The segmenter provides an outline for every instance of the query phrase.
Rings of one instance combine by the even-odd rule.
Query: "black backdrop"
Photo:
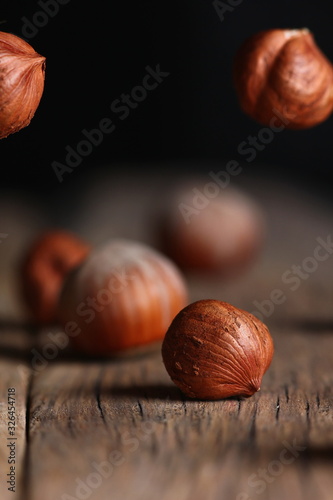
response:
[[[67,145],[75,148],[83,138],[82,129],[93,130],[104,117],[114,118],[115,130],[110,134],[105,134],[102,142],[87,155],[66,181],[74,188],[81,175],[87,175],[91,169],[130,169],[129,163],[134,162],[142,169],[155,169],[157,161],[179,168],[205,169],[205,163],[211,160],[223,163],[239,156],[238,145],[250,135],[256,135],[261,127],[241,112],[232,86],[231,65],[236,49],[246,37],[259,30],[277,27],[286,28],[308,27],[313,33],[318,44],[326,55],[333,61],[332,3],[325,1],[296,0],[290,1],[244,0],[224,2],[230,9],[225,11],[222,21],[211,0],[129,1],[110,2],[103,0],[83,2],[79,0],[1,0],[0,29],[25,37],[36,51],[47,57],[45,89],[41,103],[30,126],[0,142],[1,168],[1,184],[3,188],[23,189],[41,196],[60,190],[63,184],[59,183],[52,167],[54,160],[64,163]],[[306,131],[284,131],[276,136],[248,167],[255,173],[265,169],[297,182],[307,182],[312,186],[328,187],[332,179],[333,117],[322,124]],[[156,89],[148,91],[145,99],[122,120],[110,110],[111,104],[124,93],[130,93],[134,87],[141,84],[148,67],[155,69],[159,65],[161,71],[169,74]]]

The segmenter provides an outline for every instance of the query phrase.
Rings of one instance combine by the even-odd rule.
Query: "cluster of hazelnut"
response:
[[[191,398],[216,399],[233,396],[250,396],[257,391],[273,357],[273,342],[267,327],[254,316],[227,303],[211,299],[190,303],[186,281],[178,267],[219,271],[223,275],[232,274],[252,261],[259,248],[262,234],[262,218],[246,199],[240,199],[229,191],[218,196],[188,224],[171,211],[167,215],[162,232],[165,254],[138,242],[126,240],[113,240],[95,249],[75,236],[63,231],[52,231],[41,236],[28,251],[21,270],[23,296],[35,320],[40,324],[59,322],[65,329],[71,329],[74,348],[90,354],[109,355],[162,340],[162,360],[171,379]],[[331,64],[316,46],[308,30],[275,30],[263,31],[247,39],[236,55],[234,66],[234,82],[242,109],[258,122],[269,125],[278,115],[293,129],[312,127],[329,117],[333,109],[333,70]],[[0,138],[6,137],[29,124],[39,104],[44,84],[45,58],[36,53],[26,42],[8,33],[0,33]],[[186,199],[184,192],[180,199]]]
[[[162,341],[162,353],[165,366],[172,380],[190,397],[205,399],[217,399],[232,396],[250,396],[260,388],[261,380],[271,361],[273,354],[273,343],[267,327],[252,315],[227,303],[214,300],[200,300],[190,304],[186,279],[178,266],[162,252],[139,242],[123,239],[114,239],[98,247],[93,248],[73,234],[60,230],[43,233],[30,247],[23,260],[21,271],[23,297],[35,320],[41,325],[57,322],[71,334],[72,345],[77,351],[93,355],[109,356]]]

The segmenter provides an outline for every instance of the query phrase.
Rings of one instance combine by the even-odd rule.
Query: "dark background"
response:
[[[333,61],[332,4],[326,1],[256,1],[244,0],[231,12],[226,12],[224,22],[220,20],[212,1],[198,0],[159,2],[154,1],[112,2],[97,0],[85,3],[80,0],[71,0],[59,6],[59,11],[28,40],[35,50],[47,58],[45,89],[40,105],[30,125],[21,131],[0,141],[1,188],[29,192],[47,202],[53,194],[59,197],[63,189],[75,190],[82,178],[98,170],[131,173],[131,169],[146,171],[173,168],[186,171],[204,171],[211,161],[224,165],[230,159],[244,160],[237,152],[238,145],[250,135],[256,135],[262,127],[243,114],[239,108],[232,84],[231,67],[234,53],[245,38],[260,29],[309,27],[323,52]],[[273,175],[328,193],[332,178],[333,132],[333,117],[320,125],[305,131],[282,131],[246,168],[249,175]],[[123,93],[141,83],[148,65],[155,69],[157,64],[171,75],[122,121],[115,117],[116,130],[110,135],[105,136],[103,142],[60,184],[51,166],[54,160],[64,163],[67,145],[75,147],[82,138],[82,129],[94,129],[102,118],[111,117],[110,104]],[[43,11],[40,1],[1,0],[0,29],[22,36],[26,18],[32,23],[37,12]]]

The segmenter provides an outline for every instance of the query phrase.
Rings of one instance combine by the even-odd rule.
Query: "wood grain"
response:
[[[0,430],[0,498],[4,500],[11,499],[22,500],[22,484],[26,482],[25,465],[27,447],[26,436],[26,413],[29,390],[30,372],[25,362],[25,350],[29,342],[29,337],[25,331],[17,327],[11,328],[6,325],[0,325],[0,332]]]
[[[260,392],[248,399],[205,402],[185,399],[166,374],[159,352],[138,358],[93,362],[65,361],[53,363],[42,373],[34,375],[31,389],[29,463],[31,500],[41,500],[48,485],[53,484],[48,499],[80,498],[84,491],[92,499],[109,498],[154,499],[249,498],[260,498],[262,487],[275,499],[284,498],[290,484],[293,499],[310,498],[315,479],[321,477],[322,498],[328,498],[332,487],[331,469],[319,465],[333,458],[332,392],[333,374],[329,369],[333,362],[333,335],[288,330],[283,333],[273,330],[276,352],[271,368],[265,376]]]

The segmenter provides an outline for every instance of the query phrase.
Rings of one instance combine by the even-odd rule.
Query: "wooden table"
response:
[[[136,238],[153,243],[154,237],[150,216],[156,208],[157,199],[177,182],[170,175],[114,177],[110,174],[102,179],[90,177],[75,194],[63,187],[58,219],[40,216],[39,206],[25,199],[2,200],[1,210],[8,237],[1,243],[1,299],[0,418],[0,498],[26,500],[107,499],[118,500],[249,500],[257,499],[288,500],[331,500],[333,496],[333,413],[332,409],[333,363],[333,254],[329,254],[293,291],[281,276],[295,265],[308,266],[319,241],[329,241],[332,230],[332,205],[315,194],[282,182],[241,177],[239,185],[258,199],[266,212],[267,234],[262,255],[250,270],[232,282],[225,283],[215,277],[187,274],[192,300],[216,297],[253,312],[278,287],[287,297],[265,319],[275,341],[275,356],[259,392],[250,398],[208,402],[189,400],[172,384],[163,366],[159,347],[146,354],[115,359],[92,359],[80,357],[68,349],[50,347],[51,334],[59,331],[57,326],[37,332],[25,324],[25,312],[18,299],[16,283],[17,263],[26,245],[42,227],[58,223],[97,243],[113,235]],[[9,490],[10,456],[15,459],[12,482],[15,493]],[[8,398],[15,411],[15,420],[10,420],[13,412],[7,409]]]

